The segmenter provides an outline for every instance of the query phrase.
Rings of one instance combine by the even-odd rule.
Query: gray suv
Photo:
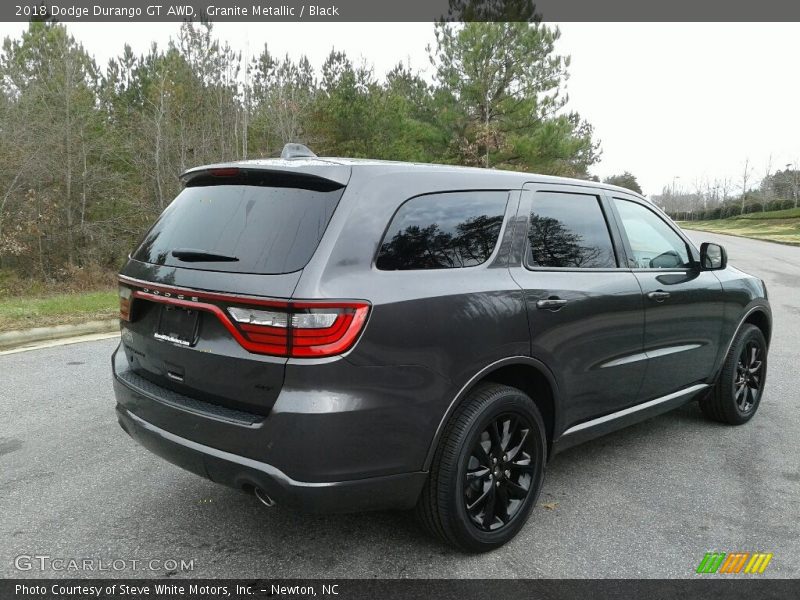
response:
[[[710,243],[697,248],[655,205],[627,190],[597,183],[513,172],[443,166],[318,157],[294,144],[280,158],[197,167],[183,174],[185,187],[148,232],[120,274],[121,342],[112,359],[119,424],[137,442],[169,461],[211,480],[256,494],[261,501],[311,511],[355,511],[415,508],[422,525],[436,536],[467,551],[486,551],[504,544],[522,528],[541,489],[546,461],[561,449],[696,400],[709,418],[738,425],[754,416],[763,394],[772,321],[764,282],[729,266],[724,248]]]

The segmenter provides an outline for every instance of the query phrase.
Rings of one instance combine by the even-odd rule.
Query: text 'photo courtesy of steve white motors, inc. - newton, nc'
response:
[[[339,17],[340,13],[338,5],[299,4],[229,3],[225,6],[210,4],[197,5],[189,4],[162,4],[119,6],[105,6],[97,4],[88,6],[80,6],[65,4],[41,4],[37,5],[16,4],[14,14],[18,17],[36,18],[41,17],[75,20],[99,18],[134,19],[143,17],[166,18],[186,18],[253,17],[257,18],[284,17],[301,19],[305,17]]]
[[[340,594],[340,588],[347,587],[337,583],[318,584],[320,585],[270,583],[261,581],[258,585],[238,584],[197,584],[193,583],[179,584],[122,583],[94,584],[69,583],[39,584],[15,584],[14,591],[16,596],[38,597],[49,594],[56,596],[99,598],[111,596],[138,598],[151,596],[158,597],[177,597],[189,595],[194,598],[205,598],[238,597],[250,595],[287,596],[313,597],[318,596],[336,596]]]

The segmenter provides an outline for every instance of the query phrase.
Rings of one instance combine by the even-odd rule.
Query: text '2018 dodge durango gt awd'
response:
[[[427,531],[467,551],[490,551],[512,538],[524,524],[541,489],[546,461],[561,449],[697,399],[705,415],[728,424],[746,423],[758,409],[765,383],[772,316],[763,282],[728,265],[724,248],[710,243],[697,248],[656,206],[627,190],[597,183],[504,171],[319,157],[294,144],[280,158],[197,167],[183,174],[185,187],[148,232],[120,274],[121,342],[112,359],[118,418],[125,431],[146,448],[180,466],[219,483],[254,492],[263,502],[312,511],[355,511],[414,507]]]

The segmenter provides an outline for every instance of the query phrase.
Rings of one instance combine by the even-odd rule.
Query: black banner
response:
[[[319,0],[312,2],[301,0],[195,0],[172,3],[144,3],[133,0],[47,0],[17,1],[11,0],[0,3],[0,21],[56,20],[67,22],[158,22],[187,20],[285,22],[289,21],[330,22],[426,22],[442,19],[461,21],[526,21],[535,19],[551,22],[571,22],[702,21],[800,21],[800,3],[784,0],[762,0],[755,2],[744,0],[539,0],[535,3],[528,0]]]
[[[122,599],[193,600],[287,598],[302,600],[328,598],[332,600],[378,600],[435,598],[443,600],[562,599],[622,600],[644,598],[655,600],[703,598],[709,600],[794,599],[800,596],[800,581],[756,579],[751,576],[724,578],[699,577],[691,580],[270,580],[172,580],[0,580],[0,599],[5,600],[41,599],[57,600]]]

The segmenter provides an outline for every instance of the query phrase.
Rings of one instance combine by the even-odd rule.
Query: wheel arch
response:
[[[751,306],[744,311],[730,337],[727,344],[717,358],[713,375],[709,381],[713,383],[717,381],[722,371],[726,357],[730,351],[734,341],[740,330],[747,324],[751,324],[759,328],[764,335],[768,349],[770,344],[772,329],[772,323],[771,312],[768,305],[760,303]]]
[[[548,458],[551,454],[557,414],[558,385],[554,374],[544,363],[534,358],[522,356],[516,356],[499,360],[486,366],[468,380],[455,396],[441,419],[429,448],[423,468],[425,471],[429,470],[435,452],[447,423],[467,396],[480,384],[488,382],[506,385],[517,388],[526,393],[533,400],[540,412],[546,428]]]
[[[734,338],[740,328],[745,324],[752,324],[759,328],[763,334],[767,343],[767,347],[769,347],[771,339],[772,327],[771,317],[763,307],[757,306],[752,309],[745,317],[740,326],[734,334]]]

